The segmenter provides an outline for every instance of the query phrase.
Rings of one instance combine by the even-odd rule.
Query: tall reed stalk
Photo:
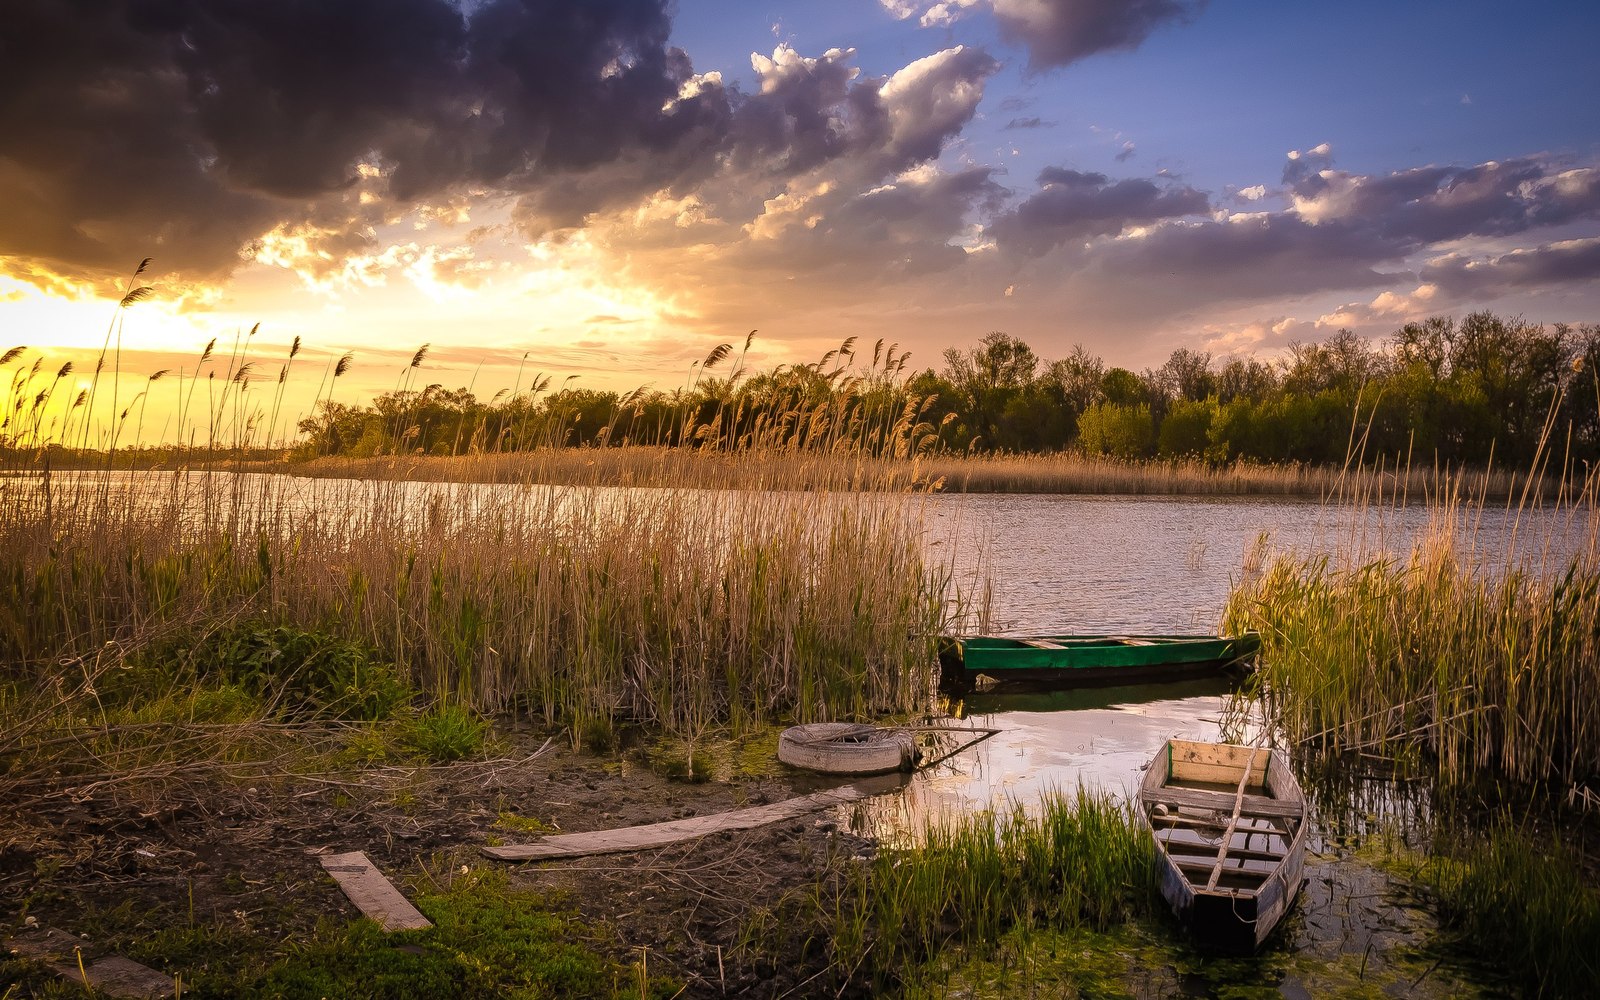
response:
[[[522,707],[555,723],[579,726],[631,719],[681,731],[774,718],[845,718],[914,710],[925,705],[935,668],[933,637],[949,627],[954,591],[949,571],[924,557],[916,494],[861,496],[823,490],[713,493],[686,488],[633,489],[292,480],[286,477],[177,472],[108,484],[103,474],[10,481],[0,512],[0,602],[13,611],[0,618],[0,661],[39,671],[183,622],[259,621],[309,628],[368,643],[407,671],[420,687],[490,710]]]
[[[1246,697],[1261,696],[1270,721],[1291,738],[1345,751],[1395,758],[1431,770],[1447,787],[1497,781],[1519,786],[1557,782],[1563,791],[1600,777],[1600,626],[1600,518],[1591,481],[1558,492],[1574,499],[1571,507],[1546,513],[1569,530],[1562,552],[1481,552],[1473,534],[1478,515],[1447,499],[1433,505],[1431,526],[1405,559],[1347,551],[1338,558],[1282,557],[1233,592],[1225,617],[1225,629],[1259,628],[1264,639],[1260,667]]]

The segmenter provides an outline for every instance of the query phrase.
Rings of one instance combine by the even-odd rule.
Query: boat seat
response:
[[[1155,641],[1151,640],[1134,638],[1127,636],[1109,636],[1107,640],[1118,642],[1125,645],[1136,646],[1147,646],[1158,645]]]
[[[1069,647],[1048,640],[1040,639],[1022,639],[1021,642],[1026,645],[1031,647],[1044,649],[1063,650]]]
[[[1174,807],[1188,806],[1207,809],[1218,809],[1220,796],[1215,792],[1169,787],[1153,790],[1140,790],[1140,799],[1144,802],[1153,804],[1158,803]],[[1244,795],[1241,800],[1240,816],[1245,817],[1300,817],[1304,811],[1304,804],[1255,795]],[[1231,806],[1234,796],[1227,796],[1227,802]]]

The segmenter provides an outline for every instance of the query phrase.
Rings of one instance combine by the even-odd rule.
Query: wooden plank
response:
[[[1057,650],[1063,650],[1069,648],[1061,644],[1052,641],[1041,639],[1022,639],[1021,642],[1025,645],[1035,648]]]
[[[1272,876],[1272,870],[1255,869],[1233,866],[1223,868],[1222,875],[1264,882]],[[1173,863],[1182,870],[1195,872],[1199,874],[1207,874],[1213,871],[1213,861],[1208,858],[1203,860],[1182,858],[1173,858]],[[1201,892],[1217,888],[1215,882],[1202,887],[1196,886]]]
[[[490,858],[508,861],[544,860],[651,849],[720,832],[746,830],[802,816],[836,805],[859,800],[873,793],[854,786],[846,786],[765,805],[711,815],[618,829],[549,836],[534,844],[480,848]]]
[[[1154,815],[1151,818],[1152,825],[1163,824],[1169,829],[1181,826],[1186,826],[1216,829],[1220,826],[1216,817],[1204,818],[1174,814]],[[1273,835],[1289,838],[1293,835],[1286,824],[1281,825],[1274,822],[1282,817],[1251,816],[1247,813],[1240,818],[1268,824],[1264,827],[1259,826],[1241,827],[1239,832],[1250,834]]]
[[[90,983],[98,990],[111,996],[131,998],[166,998],[174,995],[174,982],[173,978],[122,956],[111,956],[96,961],[86,967]]]
[[[1169,781],[1184,783],[1203,782],[1235,786],[1244,774],[1244,767],[1225,764],[1186,762],[1174,759]],[[1250,786],[1265,789],[1265,767],[1252,768]]]
[[[1161,843],[1175,858],[1180,854],[1186,857],[1205,857],[1208,869],[1214,858],[1215,849],[1211,845],[1161,839]],[[1229,859],[1239,859],[1265,861],[1274,863],[1281,862],[1286,855],[1274,852],[1234,847],[1229,850]]]
[[[432,925],[373,864],[362,851],[322,856],[320,860],[323,866],[362,913],[376,922],[387,932],[428,928]]]
[[[1165,787],[1152,790],[1141,790],[1140,797],[1144,802],[1215,810],[1220,813],[1230,808],[1233,799],[1232,795],[1210,791]],[[1241,817],[1278,817],[1301,818],[1304,813],[1304,803],[1246,794],[1241,799]]]
[[[92,961],[78,952],[84,942],[66,933],[50,928],[25,933],[6,941],[7,948],[12,952],[43,964],[58,976],[82,986],[86,980],[90,987],[108,996],[143,1000],[172,997],[175,991],[173,978],[122,956],[110,956]]]
[[[1222,764],[1242,769],[1247,763],[1260,764],[1259,752],[1262,748],[1174,739],[1171,743],[1173,762],[1182,761],[1203,764]]]
[[[1234,833],[1239,823],[1246,788],[1249,783],[1253,765],[1247,761],[1239,782],[1230,818],[1216,855],[1215,866],[1208,881],[1206,888],[1214,888],[1221,875],[1224,863],[1228,859]],[[1265,772],[1263,764],[1263,783]]]

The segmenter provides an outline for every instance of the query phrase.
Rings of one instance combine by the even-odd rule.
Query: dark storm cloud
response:
[[[1245,281],[1251,288],[1297,290],[1371,284],[1377,276],[1376,266],[1399,259],[1399,251],[1368,233],[1346,227],[1314,227],[1288,213],[1235,216],[1224,221],[1207,220],[1159,227],[1142,239],[1125,241],[1107,250],[1107,257],[1146,273],[1182,274],[1225,282]]]
[[[852,51],[834,49],[816,58],[806,58],[788,48],[780,48],[773,59],[758,59],[761,91],[740,102],[731,129],[734,168],[774,176],[792,176],[881,140],[888,132],[887,114],[878,93],[879,80],[857,81],[858,72],[851,62]]]
[[[1029,55],[1028,67],[1034,71],[1063,66],[1100,52],[1135,49],[1155,30],[1168,22],[1189,20],[1204,5],[1202,0],[992,0],[1003,38],[1027,48]]]
[[[663,188],[676,197],[691,193],[733,217],[752,214],[790,179],[820,172],[847,191],[867,186],[932,159],[973,119],[985,82],[999,64],[980,50],[958,46],[918,60],[888,78],[862,77],[852,63],[853,50],[831,50],[818,57],[806,57],[783,45],[770,57],[756,56],[759,91],[747,95],[731,88],[724,96],[728,113],[720,128],[692,133],[693,141],[644,160],[627,156],[591,171],[571,173],[527,194],[516,208],[518,224],[532,233],[578,226],[588,211]]]
[[[1330,150],[1319,148],[1292,156],[1285,173],[1292,205],[1285,210],[1180,219],[1193,200],[1192,215],[1206,211],[1198,192],[1168,189],[1169,204],[1159,200],[1150,181],[1112,182],[1100,175],[1054,170],[1041,174],[1041,190],[995,221],[991,229],[1000,246],[1072,267],[1087,267],[1103,279],[1179,289],[1190,303],[1414,283],[1413,256],[1454,240],[1489,237],[1503,239],[1600,215],[1600,169],[1578,168],[1551,158],[1533,158],[1463,167],[1424,167],[1378,175],[1354,175],[1333,170]],[[1426,266],[1421,278],[1463,298],[1474,286],[1497,293],[1524,286],[1586,280],[1592,276],[1596,251],[1584,240],[1510,252],[1486,259],[1448,256]],[[1148,225],[1139,236],[1125,235],[1085,251],[1073,246],[1073,240],[1116,233],[1123,223]]]
[[[716,75],[695,78],[689,57],[669,45],[668,0],[143,0],[124,3],[15,0],[0,29],[0,188],[11,207],[0,216],[0,255],[70,274],[93,273],[153,253],[162,267],[197,277],[225,275],[260,235],[282,224],[314,251],[333,256],[372,245],[375,229],[409,208],[475,193],[516,198],[515,219],[529,237],[582,225],[592,213],[630,205],[658,190],[678,198],[716,181],[725,189],[743,188],[758,206],[774,184],[829,166],[843,184],[868,185],[933,158],[970,121],[995,61],[980,50],[957,47],[916,61],[888,79],[862,79],[846,49],[807,59],[782,46],[771,59],[757,57],[758,93],[725,89]]]
[[[670,24],[662,0],[491,0],[466,7],[444,0],[136,0],[130,3],[15,0],[0,25],[0,178],[11,207],[0,219],[0,254],[50,261],[68,269],[94,269],[155,252],[170,267],[218,274],[237,262],[236,249],[274,222],[303,218],[306,203],[335,197],[357,182],[356,162],[371,159],[385,168],[389,199],[407,203],[465,183],[517,191],[629,157],[669,156],[687,143],[703,154],[726,129],[727,100],[717,86],[678,100],[691,71],[687,57],[666,45]]]
[[[814,225],[790,225],[769,241],[753,241],[733,262],[736,272],[746,266],[765,266],[784,274],[809,271],[854,272],[842,281],[870,283],[958,266],[967,256],[964,250],[947,242],[960,231],[969,212],[995,210],[1007,192],[994,181],[994,168],[979,167],[917,180],[889,184],[861,193],[836,196]]]
[[[1080,240],[1097,236],[1114,235],[1131,226],[1204,213],[1210,209],[1206,194],[1186,186],[1161,187],[1149,180],[1138,178],[1113,181],[1105,175],[1052,167],[1039,174],[1040,190],[994,221],[990,230],[1000,247],[1039,256],[1069,240]]]

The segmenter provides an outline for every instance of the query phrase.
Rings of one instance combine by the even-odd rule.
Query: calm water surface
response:
[[[988,572],[993,590],[989,632],[1217,632],[1230,590],[1275,553],[1336,558],[1402,556],[1430,530],[1430,511],[1420,506],[1366,509],[1275,499],[1030,496],[940,497],[929,509],[929,544],[969,578]],[[917,776],[896,794],[881,796],[841,811],[847,827],[892,843],[910,843],[928,821],[966,811],[1033,804],[1049,789],[1070,792],[1080,785],[1124,795],[1135,789],[1151,756],[1167,738],[1217,739],[1229,689],[1226,680],[1050,692],[974,694],[955,709],[973,725],[1000,729],[1000,734]],[[1304,890],[1295,912],[1260,959],[1214,968],[1209,978],[1165,981],[1162,988],[1198,995],[1229,994],[1236,987],[1265,988],[1293,998],[1372,988],[1394,995],[1459,995],[1477,991],[1450,970],[1414,968],[1415,948],[1431,935],[1435,922],[1374,857],[1379,847],[1417,835],[1428,806],[1388,783],[1352,781],[1339,790],[1311,790],[1317,815],[1310,837]],[[1593,544],[1590,521],[1557,510],[1519,514],[1499,508],[1460,511],[1448,531],[1462,559],[1492,569],[1559,564]]]

